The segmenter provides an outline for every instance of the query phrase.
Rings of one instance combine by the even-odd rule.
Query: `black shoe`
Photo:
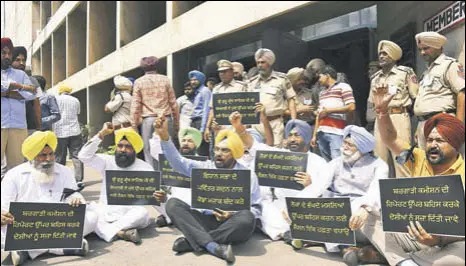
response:
[[[168,224],[164,215],[159,215],[157,218],[155,223],[157,227],[163,227],[168,226]]]
[[[347,266],[358,266],[359,264],[359,260],[358,255],[359,249],[357,248],[347,248],[342,251],[343,261]]]
[[[181,237],[175,240],[173,245],[172,250],[179,253],[190,252],[194,251],[194,250],[189,243],[185,237]]]
[[[73,256],[80,256],[84,257],[88,254],[89,250],[89,245],[86,239],[83,239],[83,245],[81,249],[67,249],[63,251],[64,255]]]
[[[230,245],[225,245],[221,244],[217,246],[214,251],[214,255],[220,258],[225,260],[229,263],[233,263],[235,261],[235,257],[233,253],[232,246]]]

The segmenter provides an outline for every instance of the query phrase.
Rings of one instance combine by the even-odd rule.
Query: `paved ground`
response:
[[[197,265],[201,266],[208,265],[227,265],[224,261],[207,254],[196,255],[192,253],[186,253],[177,257],[171,249],[173,241],[182,234],[173,227],[156,228],[152,225],[140,232],[144,242],[139,246],[121,240],[111,243],[107,243],[99,239],[94,233],[87,237],[90,245],[90,252],[86,258],[71,256],[59,256],[43,255],[23,265],[29,266],[36,265],[68,265],[72,266],[107,265],[116,265],[120,266],[131,265]],[[345,265],[337,254],[327,254],[322,247],[315,247],[307,248],[297,252],[293,251],[292,247],[285,244],[281,241],[273,242],[260,233],[255,233],[252,239],[245,243],[234,247],[234,252],[236,256],[236,265],[249,265],[253,266],[262,265],[272,266],[277,265],[311,265],[334,266]],[[87,201],[98,201],[101,178],[99,174],[89,169],[85,169],[86,188],[82,191]],[[6,252],[2,252],[1,257],[2,265],[12,265],[11,260]],[[146,207],[154,218],[159,214],[151,207]]]

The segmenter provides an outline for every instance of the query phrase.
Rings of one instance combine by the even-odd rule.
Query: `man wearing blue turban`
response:
[[[304,198],[327,197],[349,197],[351,201],[351,208],[355,218],[363,215],[367,215],[374,210],[380,209],[380,204],[377,200],[379,196],[379,180],[388,178],[388,165],[382,160],[374,155],[373,151],[375,147],[375,138],[365,128],[352,125],[345,127],[343,131],[343,141],[341,149],[341,156],[336,158],[329,162],[325,172],[318,180],[313,179],[312,185],[305,188],[298,196]],[[340,247],[334,244],[330,244],[326,243],[327,252],[338,252]],[[357,254],[377,253],[372,246],[367,246]],[[359,242],[365,238],[357,230],[356,237]],[[346,248],[343,252],[345,261],[350,258],[345,257],[346,252],[350,253],[352,251]]]
[[[308,153],[307,172],[296,172],[294,181],[303,185],[303,187],[307,187],[316,180],[321,179],[322,172],[326,167],[326,161],[319,156],[309,151],[312,130],[311,126],[304,121],[295,119],[289,121],[286,125],[285,129],[286,137],[286,149],[273,147],[257,142],[254,138],[253,134],[246,130],[245,126],[241,124],[241,114],[235,111],[230,117],[230,121],[232,125],[238,133],[249,152],[251,156],[255,157],[257,151],[266,151],[297,152]],[[286,202],[285,197],[294,197],[301,191],[292,189],[276,188],[261,186],[262,209],[261,224],[260,229],[273,240],[283,239],[287,242],[291,242],[290,228],[289,225],[280,212],[286,207]],[[253,169],[254,164],[250,165]]]
[[[198,129],[203,135],[206,128],[209,111],[209,105],[212,94],[210,89],[204,85],[206,80],[205,74],[196,70],[194,70],[188,73],[188,77],[191,85],[194,90],[194,97],[193,110],[191,116],[191,127]],[[204,140],[198,150],[199,154],[204,156],[208,156],[208,152],[209,146]]]

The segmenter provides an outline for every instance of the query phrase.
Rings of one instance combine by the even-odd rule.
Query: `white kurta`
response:
[[[119,231],[136,228],[144,228],[148,226],[150,222],[150,216],[148,211],[142,206],[131,206],[107,205],[106,180],[105,170],[128,171],[153,171],[153,167],[141,160],[136,158],[135,162],[130,166],[126,168],[122,168],[117,165],[113,156],[102,154],[96,154],[99,144],[103,141],[96,135],[82,148],[77,157],[87,166],[101,173],[103,178],[101,187],[99,204],[91,204],[90,207],[96,210],[99,214],[99,219],[95,231],[97,235],[109,243]]]
[[[290,230],[289,225],[283,217],[282,210],[286,210],[286,201],[285,197],[296,197],[302,191],[298,190],[279,188],[275,188],[275,195],[277,199],[273,200],[273,196],[269,187],[261,186],[262,207],[263,207],[261,219],[262,225],[262,231],[269,236],[272,240],[276,240],[280,239],[280,235]],[[314,153],[308,152],[307,173],[310,175],[312,182],[321,178],[323,172],[326,168],[327,163],[324,159]],[[255,158],[257,151],[263,150],[266,151],[272,151],[291,152],[288,150],[269,146],[255,141],[250,150],[250,154]],[[254,163],[251,163],[251,168],[254,172]]]
[[[77,186],[73,171],[67,167],[57,163],[54,164],[54,172],[55,180],[49,184],[40,184],[32,174],[32,167],[30,163],[26,162],[14,168],[7,172],[1,186],[1,211],[9,211],[11,201],[12,202],[56,203],[61,203],[62,192],[66,188],[76,190]],[[84,236],[94,231],[97,221],[97,214],[87,207],[84,222]],[[63,255],[63,251],[58,249],[51,250],[39,250],[29,251],[29,254],[32,259],[43,253],[48,252],[60,255]],[[69,196],[63,203],[68,203],[75,198],[80,198],[85,203],[84,199],[81,194],[76,192]],[[1,235],[1,244],[3,250],[6,234],[6,226],[2,226]]]

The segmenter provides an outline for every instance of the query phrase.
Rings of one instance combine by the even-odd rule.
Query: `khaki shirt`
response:
[[[435,112],[442,112],[451,109],[456,110],[457,94],[465,87],[464,72],[463,66],[454,59],[445,55],[446,54],[441,54],[423,74],[420,84],[419,92],[414,107],[415,116],[420,116]]]
[[[247,92],[248,88],[246,84],[240,81],[237,81],[233,79],[230,83],[227,84],[222,82],[218,84],[213,88],[212,92],[213,94],[220,93],[226,93],[243,92]],[[210,104],[211,109],[213,106],[213,97],[211,97]]]
[[[384,84],[388,84],[390,90],[396,91],[396,95],[389,104],[389,107],[410,107],[413,103],[412,99],[415,99],[418,93],[419,86],[417,81],[417,77],[412,68],[403,66],[394,66],[389,73],[385,74],[380,70],[374,74],[371,78],[371,88],[369,97],[368,101],[373,104],[372,96],[372,92],[375,88],[380,87]]]
[[[299,92],[298,92],[296,96],[296,100],[295,101],[297,110],[302,107],[305,106],[314,106],[318,104],[318,101],[316,104],[312,91],[308,90],[303,90]],[[299,119],[308,122],[314,123],[315,121],[315,116],[314,116],[310,113],[297,113],[297,119]]]
[[[265,80],[259,75],[252,77],[249,84],[248,90],[252,92],[260,91],[260,99],[266,108],[266,116],[284,115],[283,114],[287,108],[286,100],[292,99],[296,97],[296,93],[292,87],[291,83],[284,73],[277,72],[273,71],[269,77]]]

